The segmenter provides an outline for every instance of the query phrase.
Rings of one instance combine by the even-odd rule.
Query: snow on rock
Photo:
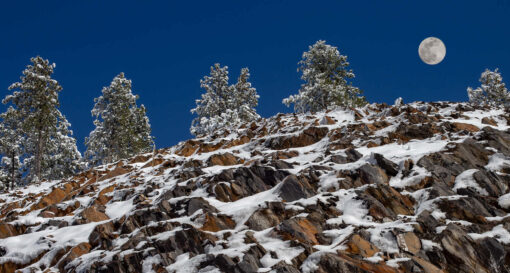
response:
[[[489,268],[483,259],[486,252],[504,257],[510,245],[508,222],[510,207],[508,166],[510,154],[509,116],[503,109],[478,107],[463,103],[431,102],[393,105],[372,104],[356,109],[337,109],[319,113],[283,114],[241,125],[238,129],[204,136],[182,142],[175,146],[92,169],[64,180],[45,181],[0,194],[0,272],[96,272],[347,272],[394,272],[427,268],[428,272],[460,272],[472,265],[478,268]],[[452,246],[463,244],[461,250]]]

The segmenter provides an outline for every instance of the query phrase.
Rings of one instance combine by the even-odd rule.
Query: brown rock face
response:
[[[492,125],[493,126],[497,126],[497,122],[493,119],[488,117],[483,117],[485,118],[482,118],[481,122],[484,124]]]
[[[266,141],[266,145],[270,148],[277,150],[285,149],[290,148],[294,148],[307,146],[313,144],[317,142],[327,135],[328,131],[328,128],[322,127],[310,127],[305,130],[300,134],[296,136],[286,136],[271,138]]]
[[[316,226],[313,225],[309,220],[302,218],[292,218],[281,223],[278,227],[279,232],[284,239],[289,239],[294,238],[299,241],[314,245],[319,243],[318,242],[315,236],[319,231]]]
[[[106,214],[98,209],[99,208],[95,206],[91,206],[83,210],[83,211],[81,214],[84,219],[88,222],[98,222],[106,220],[110,219],[109,218]]]
[[[71,248],[67,255],[61,260],[60,261],[57,266],[59,268],[60,272],[65,272],[65,266],[72,261],[77,258],[89,252],[91,248],[90,244],[86,242],[83,242]]]
[[[456,122],[455,122],[452,124],[455,129],[455,130],[460,131],[464,130],[470,132],[478,132],[480,129],[476,126],[471,124]]]
[[[41,198],[40,202],[33,207],[34,210],[42,208],[51,205],[61,202],[66,196],[66,192],[63,190],[59,188],[55,188],[52,192],[42,198]]]
[[[376,246],[367,241],[357,234],[355,234],[348,240],[347,244],[348,250],[347,248],[346,252],[357,255],[360,255],[366,258],[371,257],[376,253],[380,251]]]
[[[18,231],[16,229],[13,225],[6,223],[0,223],[0,239],[9,237],[19,235]]]
[[[480,121],[470,111],[486,111],[492,108],[462,104],[418,102],[397,107],[374,103],[354,110],[356,120],[334,120],[338,113],[283,114],[244,125],[232,130],[182,142],[176,146],[93,169],[60,181],[45,181],[9,192],[0,192],[0,272],[144,272],[149,269],[161,273],[181,268],[193,272],[224,272],[245,273],[258,272],[297,273],[305,271],[320,273],[422,273],[507,272],[510,264],[510,248],[506,236],[510,229],[509,210],[501,197],[510,192],[510,131],[498,121],[510,120],[509,109],[491,113],[500,113],[484,120],[480,129],[469,124]],[[466,177],[467,187],[454,188],[468,169],[473,176]],[[110,220],[105,213],[106,208],[125,214]],[[16,250],[16,242],[25,244],[24,240],[30,240],[30,247]],[[90,234],[68,234],[86,231]],[[209,166],[229,166],[216,169]]]
[[[233,154],[229,153],[224,153],[226,154],[216,154],[211,156],[208,161],[208,165],[211,166],[217,165],[224,166],[229,166],[238,164],[238,160]]]

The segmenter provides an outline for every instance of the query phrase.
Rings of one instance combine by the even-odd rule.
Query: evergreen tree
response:
[[[255,109],[258,103],[259,96],[256,91],[256,89],[252,87],[251,83],[248,81],[250,76],[249,69],[247,68],[242,68],[240,75],[237,82],[234,87],[234,105],[231,109],[238,109],[239,117],[243,122],[247,122],[259,119],[260,117],[257,113]]]
[[[149,152],[153,143],[153,139],[148,117],[146,115],[146,110],[144,106],[138,107],[136,103],[138,96],[132,94],[132,84],[131,80],[125,78],[124,73],[121,73],[115,77],[109,86],[102,89],[102,96],[95,99],[95,105],[91,112],[96,119],[94,122],[95,128],[86,139],[85,142],[87,149],[85,156],[89,162],[93,165],[110,163],[122,159],[144,152]]]
[[[257,105],[259,97],[249,81],[250,74],[248,68],[243,68],[236,84],[234,85],[229,85],[228,66],[221,67],[217,62],[211,69],[210,76],[206,76],[201,81],[201,86],[206,92],[196,102],[197,106],[190,112],[195,113],[199,116],[193,120],[190,130],[193,135],[202,135],[210,133],[223,128],[232,128],[243,122],[251,121],[260,118],[255,109]]]
[[[43,179],[58,179],[71,174],[79,168],[81,156],[76,148],[75,141],[71,136],[70,124],[58,109],[59,105],[58,94],[62,89],[58,82],[51,78],[55,65],[38,56],[31,59],[32,64],[27,66],[20,81],[12,84],[8,90],[16,90],[3,100],[3,104],[10,104],[14,107],[12,111],[18,117],[19,127],[23,133],[22,145],[23,149],[23,163],[28,172],[25,178],[29,181],[37,181]]]
[[[283,103],[287,106],[293,103],[295,112],[305,112],[310,111],[314,112],[324,110],[335,106],[352,107],[361,106],[367,103],[365,98],[361,96],[362,91],[356,87],[354,87],[346,80],[356,77],[352,71],[347,69],[348,64],[347,56],[341,55],[336,47],[328,45],[323,40],[319,40],[313,45],[309,47],[309,51],[303,53],[302,59],[299,63],[298,71],[302,72],[301,79],[305,81],[301,86],[299,93],[283,100]]]
[[[510,102],[510,95],[505,85],[502,81],[502,77],[497,68],[493,71],[487,69],[482,73],[480,78],[481,86],[475,89],[468,87],[467,90],[469,101],[474,104],[495,106],[502,105],[507,106]]]
[[[0,114],[2,121],[0,124],[0,152],[2,156],[0,163],[0,180],[3,185],[2,187],[6,189],[12,189],[15,185],[19,184],[22,173],[22,168],[20,160],[20,157],[22,153],[22,146],[24,135],[19,126],[20,122],[20,118],[17,112],[13,107],[9,107],[6,112]]]

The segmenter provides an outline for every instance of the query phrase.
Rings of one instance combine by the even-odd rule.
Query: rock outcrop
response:
[[[303,115],[283,114],[242,126],[238,129],[182,142],[175,146],[96,168],[60,181],[46,181],[0,194],[0,272],[270,272],[285,273],[308,272],[510,272],[510,115],[505,109],[472,107],[466,103],[416,103],[395,107],[382,104],[372,104],[360,109],[340,110]]]

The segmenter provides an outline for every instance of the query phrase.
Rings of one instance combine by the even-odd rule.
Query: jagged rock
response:
[[[448,219],[463,220],[475,223],[483,224],[487,223],[486,217],[492,216],[487,210],[483,204],[477,199],[472,197],[461,197],[463,198],[453,199],[454,200],[442,199],[436,202],[437,206],[441,211],[446,212]]]
[[[407,232],[405,233],[397,234],[396,239],[397,237],[397,242],[401,250],[411,253],[415,255],[420,251],[421,247],[421,242],[419,238],[417,237],[415,233],[411,232]]]
[[[318,267],[317,273],[343,273],[345,272],[356,273],[379,272],[384,273],[397,273],[398,270],[389,266],[384,265],[380,264],[373,264],[367,261],[356,261],[352,259],[345,255],[337,255],[329,253],[322,255],[319,262]]]
[[[418,222],[424,227],[426,232],[432,233],[435,232],[436,227],[439,226],[439,222],[432,216],[430,211],[428,210],[423,210],[417,217],[417,222]]]
[[[483,117],[485,118],[482,118],[481,122],[484,124],[493,125],[491,126],[496,126],[498,125],[496,121],[494,119],[487,117]]]
[[[117,238],[118,236],[115,231],[114,225],[112,221],[110,221],[105,223],[97,225],[91,233],[88,239],[89,242],[92,247],[93,248],[97,246],[99,246],[104,249],[109,249],[112,247],[112,243],[113,239]]]
[[[304,218],[293,218],[284,221],[279,225],[277,229],[281,236],[285,239],[296,239],[301,242],[314,245],[318,244],[318,242],[315,235],[321,231],[309,221]]]
[[[464,130],[470,132],[478,132],[480,129],[476,126],[471,124],[456,122],[455,122],[451,124],[454,126],[452,127],[456,130],[454,131],[459,131]]]
[[[283,262],[280,262],[272,267],[272,269],[276,271],[276,273],[299,273],[302,272],[295,267],[291,265],[287,264]]]
[[[442,237],[440,241],[442,247],[446,253],[447,265],[448,271],[453,270],[460,272],[486,272],[486,269],[478,261],[476,251],[473,247],[470,239],[464,231],[454,224],[449,224],[445,230],[441,234]]]
[[[398,173],[398,169],[399,171],[398,165],[391,161],[385,158],[381,154],[375,153],[374,152],[373,156],[378,166],[382,168],[387,174],[391,176],[396,176]]]
[[[72,261],[77,258],[89,252],[91,248],[90,244],[86,242],[83,242],[71,248],[71,249],[64,258],[61,259],[57,266],[59,268],[60,272],[64,272],[65,270],[65,266]]]
[[[95,206],[92,206],[87,208],[82,211],[81,216],[85,219],[87,223],[90,222],[98,222],[108,220],[109,218],[104,212],[104,208],[103,210]]]
[[[208,165],[211,166],[218,165],[225,166],[229,166],[238,164],[238,158],[233,155],[234,154],[228,153],[224,153],[226,154],[215,154],[210,157],[209,156]]]
[[[317,142],[327,135],[329,130],[325,127],[310,127],[305,129],[302,133],[296,136],[281,136],[268,139],[265,143],[267,147],[273,149],[278,150],[308,146]]]
[[[16,228],[16,227],[11,224],[7,223],[0,223],[0,239],[9,237],[14,236],[16,236],[20,234]]]
[[[394,189],[388,185],[384,184],[376,184],[376,186],[367,188],[364,193],[373,197],[383,204],[385,208],[391,209],[395,215],[403,214],[404,215],[412,215],[414,210],[413,207],[413,202],[408,196],[402,195]]]
[[[380,251],[380,249],[375,246],[368,241],[364,239],[360,236],[357,234],[355,234],[350,237],[346,243],[347,248],[345,251],[351,254],[360,255],[365,258],[371,257],[376,253]]]
[[[491,230],[510,229],[510,210],[503,195],[509,193],[510,153],[510,132],[499,120],[510,122],[510,111],[506,110],[482,122],[490,125],[479,129],[469,125],[479,121],[470,111],[486,111],[492,108],[462,104],[418,102],[396,107],[374,104],[354,110],[355,120],[334,121],[324,117],[324,113],[286,114],[242,125],[236,129],[183,142],[172,148],[160,150],[89,170],[73,177],[58,181],[44,181],[0,195],[0,272],[87,272],[166,272],[168,266],[178,262],[180,267],[193,272],[231,272],[238,273],[264,271],[294,273],[312,269],[316,272],[504,272],[510,263],[510,248],[503,237]],[[472,170],[473,178],[465,183],[474,183],[487,193],[477,191],[473,185],[453,189],[456,178],[466,170]],[[33,244],[43,252],[17,248],[14,235],[22,240],[34,240]],[[416,156],[412,148],[421,141],[437,152],[429,153],[421,148]],[[61,232],[87,232],[88,240],[74,240],[74,233],[63,236]],[[372,148],[390,144],[397,151],[386,154],[388,147]],[[466,119],[465,124],[455,124],[451,121]],[[319,251],[334,247],[338,252]],[[27,264],[21,264],[16,257],[22,257]],[[105,211],[116,217],[109,220]]]
[[[358,173],[360,181],[364,184],[386,184],[390,181],[388,177],[384,171],[378,167],[370,164],[365,164],[358,169]]]
[[[230,181],[230,187],[223,184],[216,185],[209,190],[213,190],[218,199],[225,202],[228,201],[234,201],[240,198],[252,195],[269,189],[275,186],[280,181],[288,175],[288,172],[283,170],[275,170],[270,167],[266,167],[254,165],[248,167],[243,167],[235,169],[236,170],[228,169],[223,171],[218,175],[212,178],[212,181]]]
[[[281,182],[281,186],[279,190],[279,196],[287,202],[291,202],[303,198],[307,198],[313,196],[315,193],[313,189],[307,181],[303,179],[300,179],[294,175],[289,175]]]
[[[250,217],[245,224],[251,229],[258,231],[262,230],[278,225],[281,221],[278,215],[270,209],[262,209],[254,212]]]
[[[205,216],[205,220],[203,225],[201,229],[207,231],[215,232],[218,231],[228,229],[233,229],[235,226],[235,222],[229,217],[225,215],[218,214],[206,213]]]
[[[482,128],[479,135],[479,139],[487,142],[487,146],[491,147],[496,149],[507,156],[510,156],[510,134],[507,132],[500,131],[489,126]]]
[[[361,158],[362,156],[359,152],[352,148],[349,148],[345,150],[345,156],[339,155],[335,155],[331,156],[331,161],[336,163],[339,164],[344,164],[348,163],[355,162]]]
[[[200,197],[196,197],[198,198],[191,198],[188,203],[187,206],[187,215],[191,216],[192,215],[198,210],[202,209],[204,212],[208,212],[217,213],[218,211],[215,207],[210,205],[207,201]]]
[[[457,143],[451,148],[444,152],[439,152],[424,156],[418,161],[417,165],[423,167],[432,173],[432,176],[442,181],[448,185],[452,185],[456,176],[468,169],[481,168],[487,165],[490,152],[483,148],[481,144],[477,143],[473,140],[468,139],[461,143]]]

